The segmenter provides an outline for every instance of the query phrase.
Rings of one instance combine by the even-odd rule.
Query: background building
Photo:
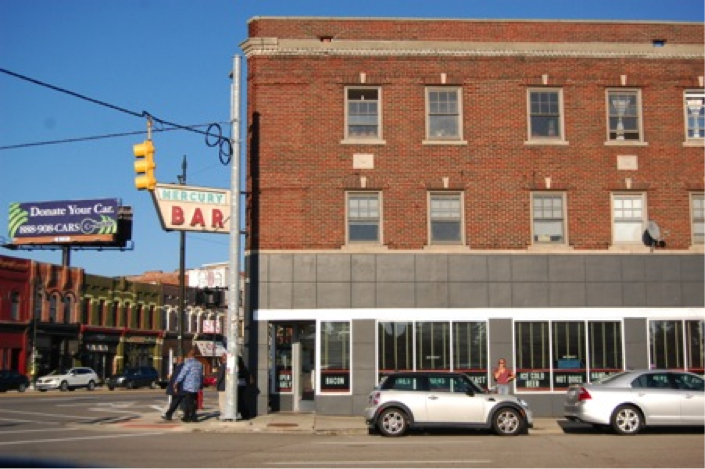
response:
[[[561,415],[563,394],[571,383],[587,381],[630,367],[665,367],[703,372],[703,288],[705,92],[703,88],[703,23],[523,21],[257,17],[249,22],[249,38],[241,45],[247,57],[248,155],[247,193],[248,361],[257,371],[260,413],[285,409],[336,414],[360,414],[370,390],[387,371],[413,369],[453,369],[468,373],[480,384],[489,388],[491,368],[501,356],[517,371],[516,391],[532,403],[538,415]]]

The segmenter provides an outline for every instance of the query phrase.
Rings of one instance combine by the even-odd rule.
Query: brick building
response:
[[[254,17],[249,23],[249,38],[241,45],[247,58],[248,161],[247,202],[248,360],[256,367],[260,390],[259,411],[294,410],[336,414],[360,414],[370,389],[388,370],[451,369],[469,373],[481,386],[491,386],[490,373],[498,358],[505,357],[518,374],[515,391],[529,400],[538,415],[561,415],[563,394],[570,383],[588,381],[630,367],[668,367],[703,372],[703,262],[705,95],[703,80],[703,23],[528,21]]]

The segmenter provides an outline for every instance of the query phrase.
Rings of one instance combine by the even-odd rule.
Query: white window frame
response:
[[[705,245],[705,240],[703,236],[703,225],[705,225],[705,194],[702,192],[690,192],[690,209],[691,231],[691,235],[692,245],[701,246]],[[700,230],[696,229],[698,224],[701,226]],[[701,233],[700,238],[698,238],[698,231]]]
[[[643,115],[643,109],[640,89],[633,89],[611,88],[606,90],[605,94],[606,100],[606,143],[614,145],[627,145],[644,144]],[[625,116],[630,109],[626,108],[618,108],[613,102],[616,95],[630,95],[635,97],[635,103],[638,135],[638,139],[633,139],[619,138],[619,124],[616,125],[614,131],[611,127],[612,108],[619,113],[621,109]],[[618,134],[614,138],[610,137],[612,133]],[[635,132],[633,131],[625,131],[623,128],[622,133]]]
[[[462,88],[457,86],[430,86],[425,88],[425,132],[426,138],[424,143],[449,144],[466,143],[463,139],[463,111]],[[433,114],[436,115],[455,116],[457,129],[457,135],[446,135],[436,132],[432,135],[431,124],[431,105],[430,94],[437,92],[444,92],[455,93],[457,100],[457,113],[439,114]]]
[[[345,215],[346,219],[345,223],[346,231],[346,243],[349,245],[369,244],[378,245],[382,245],[383,235],[382,223],[383,217],[382,191],[366,191],[356,190],[346,192],[345,203]],[[378,239],[374,241],[360,240],[351,240],[350,235],[350,226],[352,221],[354,221],[350,213],[350,200],[356,196],[371,196],[375,195],[377,199],[378,209],[377,225]],[[366,218],[366,220],[372,220],[372,218]],[[365,220],[364,218],[359,220]]]
[[[612,225],[612,245],[643,245],[642,237],[648,218],[646,193],[642,192],[615,192],[611,194],[610,209]],[[625,222],[620,222],[617,218],[616,213],[618,209],[615,202],[626,199],[639,200],[641,204],[640,210],[641,214],[639,221]],[[626,240],[617,238],[617,227],[622,223],[626,226],[632,226],[636,229],[637,222],[639,225],[638,231],[635,234],[634,239]],[[626,207],[627,212],[631,210],[630,207]],[[636,218],[631,219],[636,221]]]
[[[529,88],[527,91],[527,129],[528,141],[531,143],[565,143],[565,130],[564,107],[563,92],[562,88],[550,88]],[[537,93],[551,93],[557,95],[558,103],[558,109],[557,122],[558,128],[554,135],[535,135],[533,123],[533,117],[537,117],[541,114],[534,115],[533,111],[532,102],[532,96]]]
[[[435,246],[457,246],[466,244],[465,223],[464,193],[461,191],[429,191],[427,194],[427,210],[428,224],[427,228],[428,244]],[[456,241],[434,241],[433,236],[433,226],[434,220],[432,217],[432,202],[435,198],[457,198],[459,205],[459,217],[458,221],[459,225],[460,240]]]
[[[533,245],[544,246],[564,246],[568,244],[567,227],[567,213],[566,196],[565,192],[549,191],[536,191],[531,193],[531,202],[530,206],[531,214],[531,239]],[[536,240],[535,228],[537,221],[535,211],[535,206],[534,202],[536,197],[545,198],[555,198],[561,200],[561,216],[560,220],[561,226],[562,241],[542,241]]]
[[[684,91],[684,112],[685,142],[692,143],[701,144],[705,143],[705,126],[698,125],[697,121],[705,118],[705,89],[689,90]],[[691,131],[694,127],[696,135],[691,136]],[[691,124],[695,118],[696,125],[692,127]],[[699,116],[694,118],[695,115]]]
[[[383,130],[382,121],[382,88],[378,86],[346,86],[344,89],[344,142],[353,142],[358,144],[363,143],[383,143],[382,130]],[[349,100],[350,92],[355,90],[375,90],[377,93],[376,105],[377,103],[377,135],[355,135],[350,132],[350,103],[358,100]]]

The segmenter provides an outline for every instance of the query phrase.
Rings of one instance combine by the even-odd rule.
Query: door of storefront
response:
[[[276,332],[275,360],[276,364],[276,391],[284,395],[289,394],[292,400],[290,409],[297,412],[313,412],[315,408],[316,352],[316,327],[315,322],[308,322],[280,323],[275,326]]]

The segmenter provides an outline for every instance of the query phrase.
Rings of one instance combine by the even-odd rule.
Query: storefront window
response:
[[[687,368],[688,370],[701,375],[705,372],[704,355],[704,348],[705,346],[703,333],[705,329],[705,321],[690,320],[685,322],[686,326],[687,361]]]
[[[292,367],[292,345],[293,327],[290,325],[276,325],[275,330],[275,363],[276,367],[275,392],[280,393],[285,393],[292,392],[293,388]]]
[[[683,321],[676,321],[650,321],[650,360],[652,368],[675,369],[685,369],[684,351],[683,330]]]
[[[483,388],[488,388],[487,378],[488,374],[487,365],[488,360],[487,345],[487,324],[484,322],[453,322],[453,369],[467,374],[476,384]]]
[[[416,360],[416,366],[417,370],[451,370],[450,341],[450,323],[446,322],[420,322],[416,324],[416,345],[417,349]]]
[[[596,381],[608,375],[616,373],[624,369],[623,364],[622,329],[621,322],[588,322],[588,338],[590,381]]]
[[[553,382],[554,390],[562,389],[566,389],[573,384],[578,384],[586,382],[586,364],[585,323],[581,322],[552,322],[552,346],[554,361]]]
[[[350,322],[321,322],[320,332],[321,384],[320,389],[322,393],[343,392],[349,392],[351,388],[350,383],[350,352],[351,348],[350,339]]]
[[[378,362],[379,380],[387,374],[396,371],[402,371],[413,370],[413,323],[409,322],[380,322],[378,325]]]
[[[515,327],[516,373],[516,387],[518,391],[543,391],[551,389],[551,363],[549,322],[516,322]]]

